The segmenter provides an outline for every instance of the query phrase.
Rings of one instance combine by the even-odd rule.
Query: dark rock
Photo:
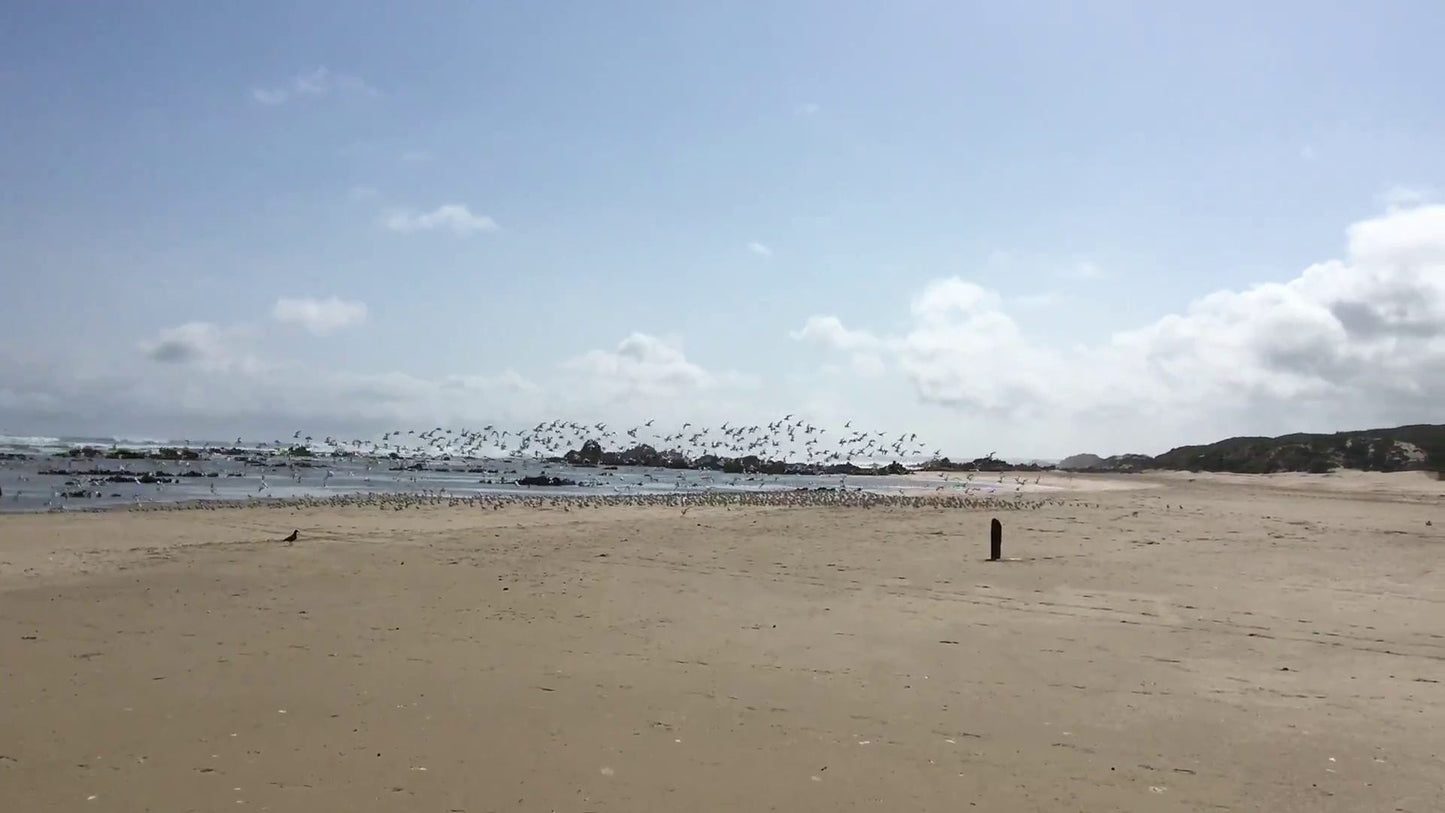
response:
[[[968,462],[956,463],[945,457],[933,460],[920,467],[920,471],[941,472],[971,472],[1038,471],[1052,470],[1053,466],[1047,466],[1036,463],[1013,463],[996,457],[991,453],[987,456],[976,458]]]
[[[515,480],[515,484],[523,486],[544,486],[548,487],[569,486],[579,485],[576,481],[552,476],[538,475],[536,476],[528,476]]]
[[[674,450],[668,450],[661,453],[659,464],[662,467],[672,469],[692,469],[692,462],[682,452]]]
[[[108,451],[103,455],[108,459],[137,460],[146,459],[147,452],[134,450],[123,448],[116,448]]]
[[[181,448],[172,448],[168,447],[159,449],[149,455],[151,459],[174,460],[200,460],[200,453],[193,449],[187,447]]]
[[[603,456],[603,451],[598,441],[589,439],[583,445],[581,449],[567,452],[563,458],[566,463],[575,466],[595,466],[602,462]]]
[[[662,458],[655,448],[647,444],[638,444],[630,449],[616,454],[604,453],[602,461],[610,465],[656,467],[661,466]]]

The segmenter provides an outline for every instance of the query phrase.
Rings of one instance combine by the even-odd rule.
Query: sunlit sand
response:
[[[0,810],[745,810],[1434,811],[1445,807],[1445,666],[1442,482],[1414,475],[1238,478],[1206,475],[1028,476],[1049,499],[1033,510],[995,511],[914,507],[578,507],[247,508],[0,516]],[[1003,519],[1005,563],[986,562],[989,519]]]

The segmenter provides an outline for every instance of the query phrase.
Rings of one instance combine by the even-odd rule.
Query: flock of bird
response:
[[[593,442],[607,452],[626,452],[643,445],[671,458],[694,462],[707,455],[724,460],[752,457],[771,463],[803,464],[816,474],[838,464],[875,465],[883,461],[916,464],[941,458],[941,450],[929,451],[914,432],[895,434],[856,428],[850,420],[834,431],[790,414],[771,422],[661,427],[655,419],[624,428],[562,420],[545,421],[521,430],[489,425],[476,429],[429,428],[387,430],[376,439],[317,437],[298,429],[289,437],[259,442],[237,437],[233,450],[184,440],[185,454],[138,462],[136,476],[156,466],[192,477],[222,478],[202,481],[214,500],[235,499],[377,501],[392,509],[435,502],[496,505],[532,500],[527,494],[501,493],[444,479],[468,472],[487,472],[501,479],[481,479],[481,486],[512,486],[518,476],[532,470],[546,475],[548,462]],[[835,469],[825,488],[788,488],[780,477],[747,470],[739,474],[679,470],[665,473],[644,469],[632,474],[605,471],[581,484],[584,494],[549,495],[567,510],[590,505],[589,500],[646,505],[677,499],[727,505],[886,505],[927,496],[932,504],[979,508],[999,499],[1010,507],[1027,507],[1026,479],[1013,477],[1017,484],[975,482],[973,473],[961,481],[942,475],[935,488],[920,484],[881,493],[881,482],[850,488],[846,470]],[[105,472],[70,469],[86,460],[72,455],[58,472],[67,480],[52,482],[44,507],[63,507],[69,497],[100,497]],[[170,498],[166,478],[124,497],[135,502],[173,502],[196,490],[182,487]],[[326,489],[341,470],[340,494],[298,496],[307,489]],[[10,499],[18,500],[29,479],[22,474]],[[418,476],[418,471],[437,472],[454,490],[438,487],[437,474]],[[123,476],[131,473],[123,459],[115,464]],[[244,478],[218,491],[227,477]],[[288,486],[279,494],[271,488],[281,482]]]
[[[941,510],[1030,510],[1065,501],[1061,498],[1044,496],[1009,497],[963,493],[905,495],[846,489],[802,489],[782,491],[711,491],[676,494],[641,493],[550,496],[503,494],[450,495],[441,493],[374,492],[266,500],[255,505],[289,509],[346,507],[401,511],[439,506],[491,510],[510,508],[569,511],[623,506],[679,509],[684,517],[692,508],[793,507],[892,508],[917,508]],[[175,504],[153,503],[136,505],[141,510],[216,510],[226,506],[208,502],[191,502]]]
[[[661,452],[673,452],[692,459],[707,455],[732,458],[754,456],[762,459],[825,465],[862,461],[918,459],[929,451],[915,433],[907,432],[895,436],[888,432],[856,429],[850,420],[837,433],[790,414],[775,421],[758,424],[722,424],[713,428],[685,422],[671,429],[655,428],[655,419],[624,429],[616,429],[603,422],[591,424],[561,420],[543,421],[530,428],[509,429],[490,424],[477,429],[455,429],[439,426],[423,429],[399,429],[386,432],[378,439],[324,437],[319,441],[330,451],[369,457],[398,456],[493,458],[554,458],[594,440],[604,449],[620,451],[645,444]],[[297,429],[289,440],[279,438],[254,445],[279,451],[299,446],[310,449],[318,439]],[[245,438],[237,437],[237,446],[246,445]],[[939,457],[942,450],[933,450],[932,457]]]

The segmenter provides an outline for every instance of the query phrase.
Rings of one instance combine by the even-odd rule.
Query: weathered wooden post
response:
[[[999,561],[1002,557],[1002,526],[999,519],[995,518],[991,520],[990,561]]]

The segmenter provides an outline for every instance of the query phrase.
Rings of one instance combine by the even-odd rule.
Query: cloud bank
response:
[[[968,278],[947,275],[926,284],[889,316],[886,306],[872,309],[898,328],[885,331],[822,312],[780,328],[777,355],[795,371],[764,383],[735,369],[711,368],[687,354],[681,338],[631,332],[613,346],[585,350],[518,370],[502,359],[483,370],[424,378],[407,372],[320,369],[289,357],[285,331],[299,327],[319,337],[367,328],[367,305],[339,298],[278,298],[267,319],[236,326],[201,320],[159,327],[145,337],[66,355],[51,347],[0,345],[0,425],[37,432],[145,430],[170,436],[304,426],[339,432],[509,421],[528,425],[554,417],[623,422],[655,418],[674,421],[767,420],[791,412],[917,433],[958,456],[995,449],[1014,455],[1060,456],[1077,451],[1162,451],[1170,446],[1233,435],[1350,428],[1439,420],[1445,393],[1445,205],[1394,205],[1383,215],[1348,226],[1343,257],[1313,264],[1290,279],[1203,294],[1180,312],[1121,327],[1099,342],[1071,345],[1041,340],[1027,329],[1033,311]]]
[[[1212,293],[1193,301],[1183,313],[1168,315],[1137,328],[1120,330],[1098,346],[1059,348],[1032,340],[995,292],[958,276],[935,280],[912,300],[907,330],[891,335],[847,326],[834,315],[814,315],[790,335],[841,354],[874,356],[909,381],[918,401],[965,415],[1078,425],[1110,421],[1136,424],[1154,422],[1197,439],[1275,425],[1297,428],[1322,421],[1358,426],[1436,418],[1445,389],[1445,206],[1417,206],[1351,225],[1345,258],[1311,265],[1292,280]]]

